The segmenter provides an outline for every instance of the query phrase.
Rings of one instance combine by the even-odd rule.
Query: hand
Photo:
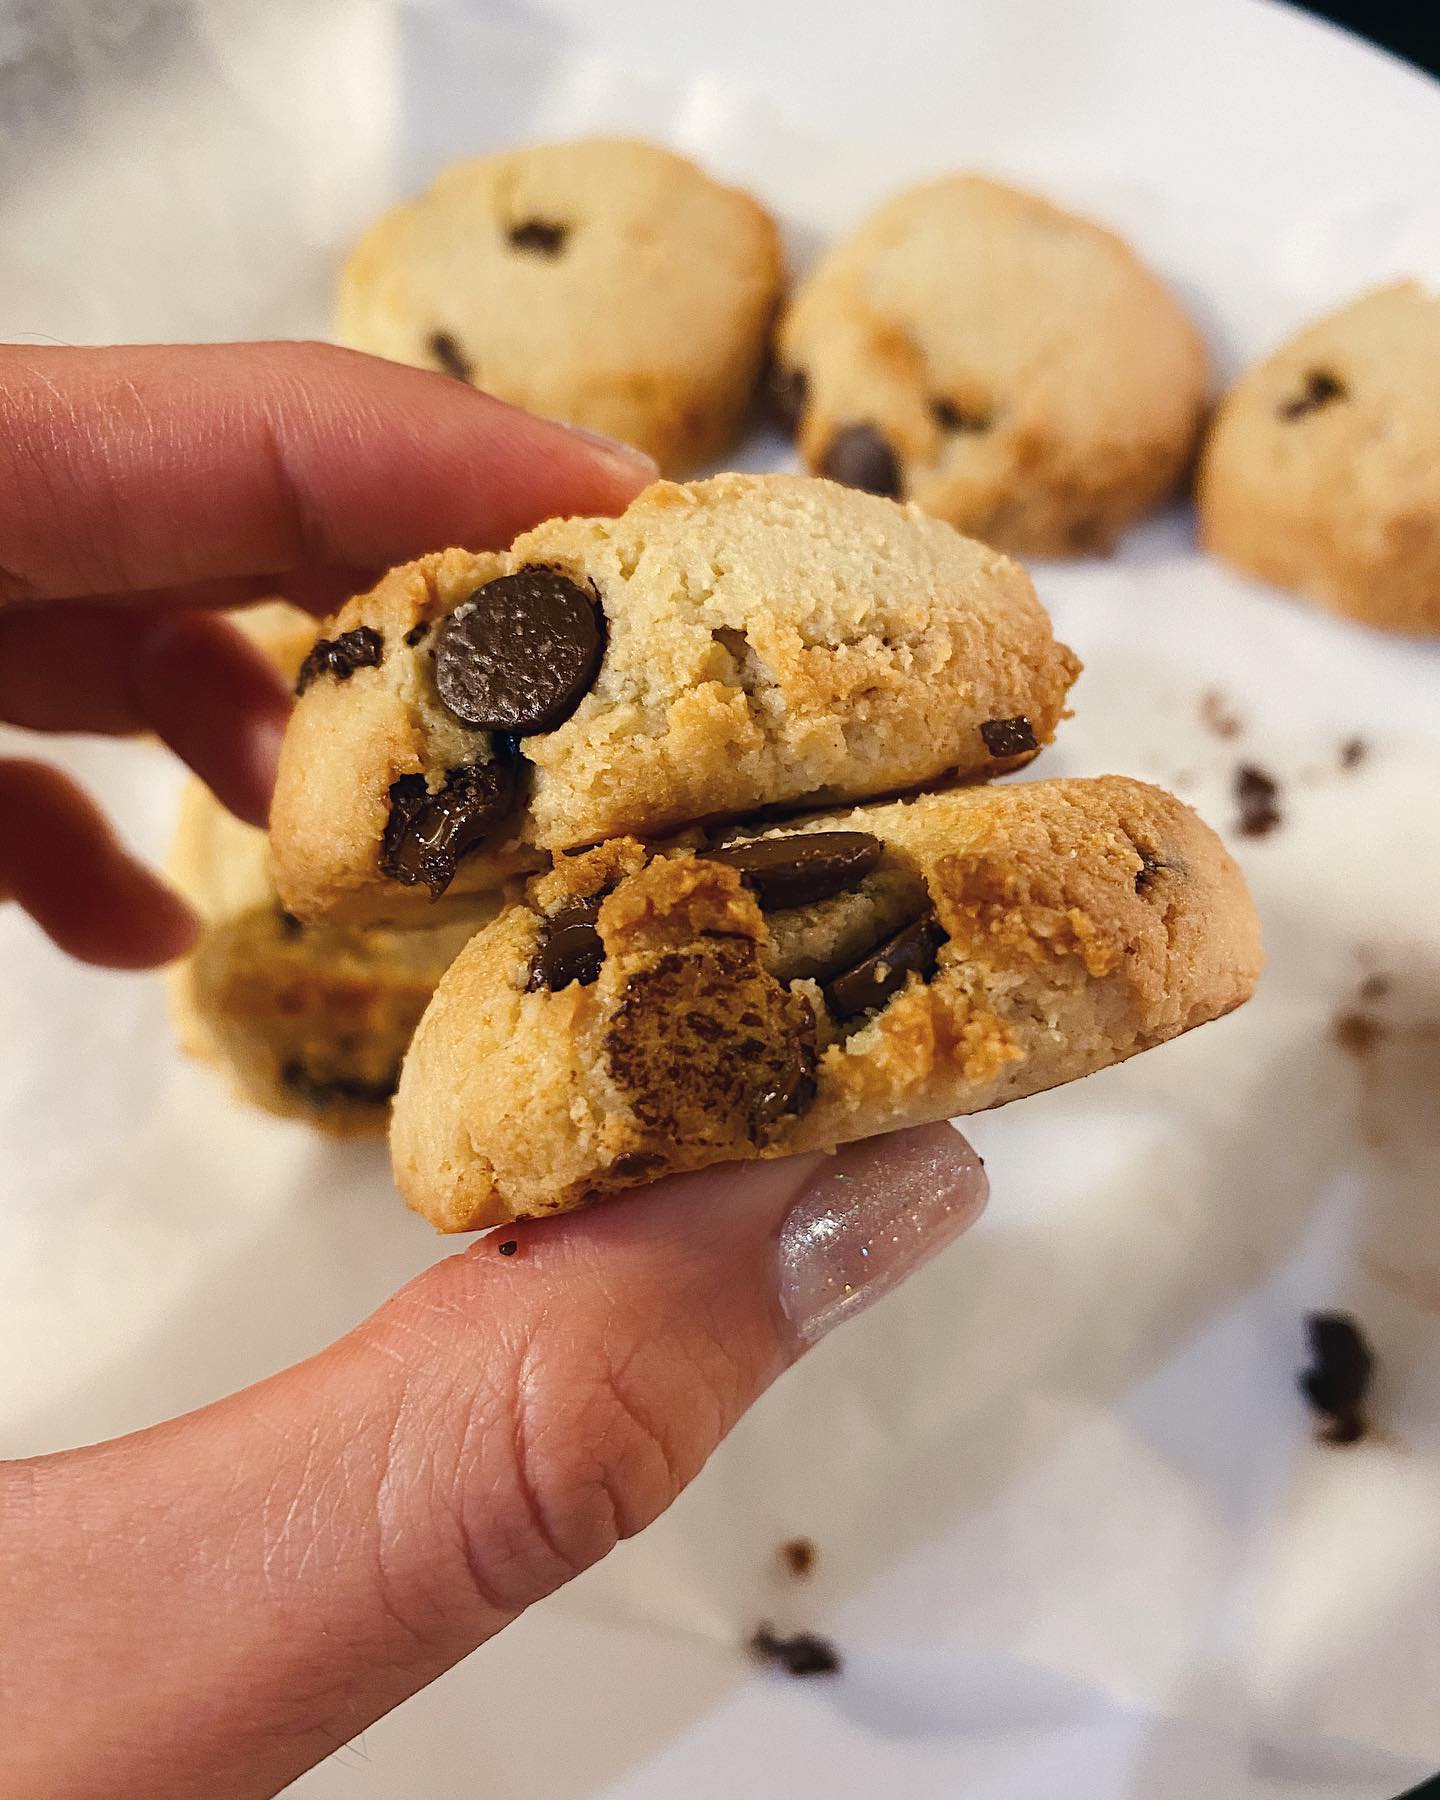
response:
[[[432,1268],[323,1354],[233,1397],[122,1440],[0,1468],[0,1725],[7,1800],[270,1795],[665,1509],[756,1396],[825,1331],[868,1304],[969,1225],[985,1197],[979,1160],[947,1126],[932,1126],[827,1156],[712,1170],[534,1227],[506,1228],[518,1252],[502,1258],[492,1236]],[[502,407],[452,381],[314,347],[0,353],[0,600],[0,717],[45,729],[156,730],[244,817],[260,820],[286,701],[261,661],[206,606],[267,590],[327,603],[378,565],[443,544],[500,542],[542,515],[619,507],[648,475],[644,465]],[[41,764],[0,764],[0,880],[64,946],[99,961],[144,964],[183,948],[190,928],[178,901],[120,850],[89,801]]]

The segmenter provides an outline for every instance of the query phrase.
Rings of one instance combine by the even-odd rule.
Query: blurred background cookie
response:
[[[1240,379],[1225,397],[1205,447],[1198,486],[1201,536],[1206,547],[1238,568],[1301,594],[1337,612],[1391,631],[1440,634],[1440,298],[1411,281],[1370,292],[1298,333]]]
[[[1106,547],[1125,525],[1167,496],[1188,464],[1207,393],[1207,356],[1199,335],[1174,298],[1120,238],[1035,196],[974,176],[960,174],[895,197],[825,255],[795,296],[778,330],[774,390],[809,468],[851,485],[910,500],[987,542],[1015,551],[1058,555]]]
[[[666,474],[686,473],[728,448],[746,416],[780,289],[782,266],[776,226],[751,196],[715,183],[690,161],[656,146],[630,140],[596,139],[528,148],[452,166],[422,198],[389,212],[362,238],[342,272],[336,333],[346,345],[457,376],[534,412],[593,430],[648,450]]]

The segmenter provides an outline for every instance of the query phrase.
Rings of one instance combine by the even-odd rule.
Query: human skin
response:
[[[984,1200],[984,1171],[950,1128],[935,1125],[839,1153],[710,1170],[556,1221],[507,1230],[435,1265],[323,1353],[236,1395],[121,1440],[0,1466],[0,1731],[9,1799],[270,1795],[663,1511],[761,1391],[825,1332],[883,1293],[972,1222]],[[223,618],[223,605],[276,592],[324,610],[389,564],[442,545],[494,546],[556,511],[618,511],[654,474],[646,459],[520,413],[449,379],[318,345],[0,351],[0,720],[42,731],[155,732],[243,818],[262,824],[289,698],[264,659]],[[180,899],[121,845],[92,799],[43,761],[0,759],[0,899],[17,902],[71,954],[109,967],[148,968],[187,949],[196,926]]]

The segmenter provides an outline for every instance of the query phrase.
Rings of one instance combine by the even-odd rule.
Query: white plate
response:
[[[1042,567],[1040,589],[1089,667],[1048,773],[1132,772],[1171,782],[1224,829],[1235,763],[1259,761],[1283,780],[1285,827],[1239,849],[1264,911],[1272,964],[1258,1000],[1234,1018],[1087,1084],[976,1122],[997,1195],[977,1233],[885,1306],[829,1342],[755,1411],[666,1520],[299,1784],[306,1796],[874,1795],[1170,1800],[1281,1795],[1384,1800],[1440,1764],[1440,1370],[1439,1053],[1439,920],[1440,657],[1327,620],[1199,559],[1180,511],[1138,530],[1113,561]],[[966,163],[1023,179],[1127,231],[1195,307],[1227,373],[1311,313],[1393,273],[1440,277],[1440,90],[1380,55],[1284,9],[1236,0],[998,0],[860,8],[662,0],[607,10],[552,0],[544,13],[268,3],[246,7],[94,9],[110,36],[90,55],[36,8],[0,49],[0,335],[114,339],[323,331],[335,258],[358,224],[449,156],[521,136],[617,127],[666,137],[773,202],[800,257],[900,182]],[[0,1450],[20,1454],[120,1431],[204,1401],[319,1346],[441,1250],[390,1194],[381,1156],[240,1112],[171,1049],[158,983],[72,969],[10,912],[0,914]],[[1352,1305],[1377,1343],[1384,1439],[1343,1454],[1315,1448],[1293,1388],[1304,1309]],[[147,849],[162,848],[174,779],[152,750],[73,743],[62,750]],[[737,1646],[762,1613],[833,1633],[848,1657],[841,1681],[800,1684],[755,1675]],[[1330,1023],[1374,970],[1394,975],[1393,1033],[1364,1066],[1334,1047]],[[800,1531],[821,1546],[815,1583],[787,1593],[769,1574],[775,1541]],[[1200,725],[1199,696],[1218,687],[1245,723],[1233,741]],[[1372,754],[1346,774],[1337,748],[1356,733]]]

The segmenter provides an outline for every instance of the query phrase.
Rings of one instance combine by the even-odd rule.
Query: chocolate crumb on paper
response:
[[[1359,1327],[1351,1315],[1333,1312],[1308,1314],[1305,1319],[1312,1364],[1299,1375],[1299,1387],[1312,1408],[1324,1421],[1317,1435],[1322,1442],[1343,1446],[1359,1441],[1368,1431],[1364,1408],[1373,1375],[1374,1357]]]
[[[1216,736],[1226,740],[1236,738],[1242,730],[1242,722],[1220,689],[1209,689],[1201,696],[1198,709],[1201,723]]]
[[[1385,1027],[1380,1020],[1371,1015],[1358,1010],[1348,1010],[1336,1015],[1332,1022],[1332,1034],[1336,1043],[1349,1054],[1357,1058],[1367,1057],[1385,1036]]]
[[[1280,790],[1278,781],[1261,768],[1251,764],[1242,764],[1235,770],[1234,793],[1239,812],[1236,830],[1239,836],[1256,837],[1268,835],[1282,823],[1279,801]]]
[[[752,1655],[761,1661],[772,1664],[797,1677],[838,1674],[842,1668],[842,1659],[832,1643],[817,1635],[803,1632],[787,1636],[777,1635],[768,1622],[760,1624],[747,1643]]]
[[[817,1558],[816,1546],[809,1538],[798,1537],[787,1540],[779,1546],[778,1557],[787,1572],[796,1579],[805,1579],[812,1575]]]
[[[1341,745],[1339,752],[1339,761],[1342,771],[1352,771],[1359,767],[1369,754],[1369,746],[1363,738],[1356,736],[1346,739]]]

